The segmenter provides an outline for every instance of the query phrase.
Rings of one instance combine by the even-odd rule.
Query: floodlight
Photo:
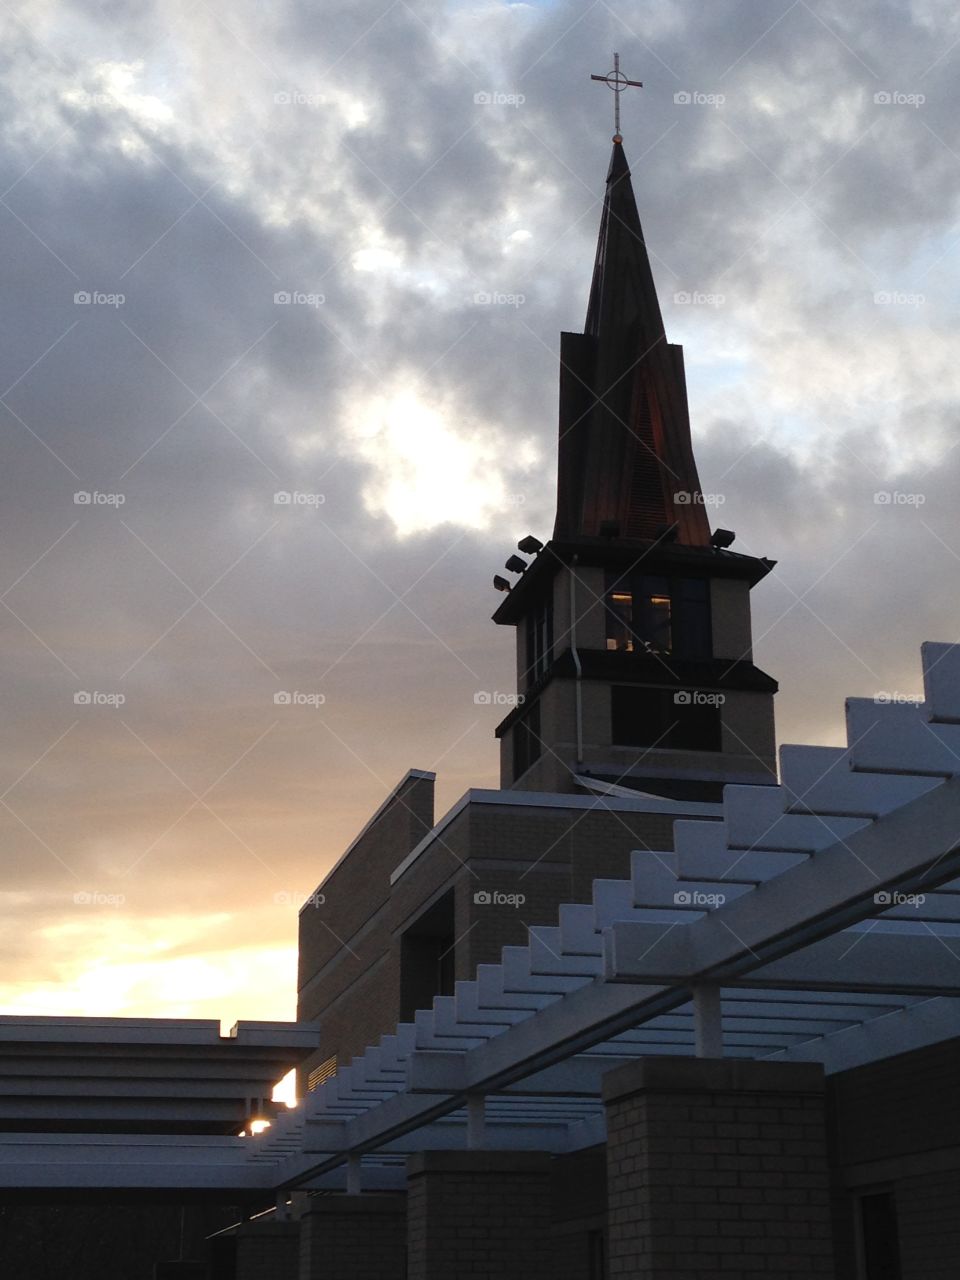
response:
[[[713,533],[710,540],[712,546],[716,549],[724,549],[729,548],[736,538],[736,532],[718,527]]]

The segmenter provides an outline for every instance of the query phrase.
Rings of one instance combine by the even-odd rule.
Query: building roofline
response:
[[[680,817],[711,817],[720,815],[720,806],[715,804],[638,795],[634,798],[605,795],[578,795],[574,793],[483,789],[472,788],[463,794],[459,799],[398,865],[390,877],[391,886],[395,884],[463,810],[471,804],[508,806],[522,808],[552,808],[582,810],[599,809],[610,812],[631,812],[664,814]]]
[[[359,843],[379,821],[406,783],[412,779],[435,781],[437,773],[410,767],[388,794],[347,847],[318,882],[315,892],[319,891],[334,873],[347,859]],[[312,904],[309,900],[300,907],[299,915]]]

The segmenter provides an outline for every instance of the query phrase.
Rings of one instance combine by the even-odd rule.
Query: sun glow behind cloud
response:
[[[512,502],[504,465],[508,444],[494,427],[467,420],[451,401],[429,403],[410,386],[369,398],[358,410],[354,430],[359,453],[370,465],[373,473],[363,495],[369,511],[387,515],[401,537],[424,532],[448,523],[471,529],[483,529]],[[512,462],[530,466],[536,454],[531,445],[510,445]]]

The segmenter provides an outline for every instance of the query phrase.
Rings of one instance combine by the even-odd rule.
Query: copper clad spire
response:
[[[562,334],[561,349],[559,468],[556,537],[603,536],[647,540],[661,536],[664,528],[676,524],[679,543],[708,546],[710,535],[691,444],[682,348],[668,343],[622,142],[614,139],[584,334]]]

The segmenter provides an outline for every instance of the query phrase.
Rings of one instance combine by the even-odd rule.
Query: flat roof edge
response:
[[[390,886],[394,885],[418,859],[450,823],[470,804],[541,808],[563,808],[579,810],[600,809],[616,812],[642,812],[674,815],[679,818],[687,816],[720,816],[721,805],[638,795],[634,798],[605,795],[579,795],[571,793],[481,789],[468,790],[397,866],[390,877]]]

